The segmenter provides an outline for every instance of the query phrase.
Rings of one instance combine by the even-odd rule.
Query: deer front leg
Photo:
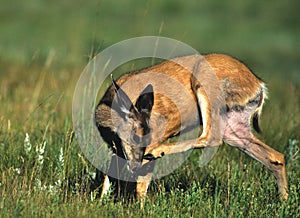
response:
[[[108,175],[105,175],[103,183],[102,190],[100,198],[102,198],[106,195],[108,194],[110,188],[110,184],[109,177]]]
[[[139,173],[140,176],[138,176],[136,187],[136,193],[138,201],[141,203],[141,208],[143,208],[145,203],[145,199],[147,195],[147,191],[152,177],[154,166],[154,162],[149,162],[148,160],[144,159],[142,165],[143,166]]]
[[[139,201],[144,201],[142,200],[146,197],[148,188],[151,181],[152,175],[151,171],[150,173],[146,174],[148,175],[143,176],[139,176],[138,179],[137,183],[136,188],[137,197]]]

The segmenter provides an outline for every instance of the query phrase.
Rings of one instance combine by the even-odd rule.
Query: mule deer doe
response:
[[[238,148],[270,169],[276,178],[279,191],[284,200],[288,197],[284,156],[259,140],[251,132],[251,120],[254,129],[259,132],[258,120],[267,94],[267,90],[264,83],[249,70],[243,63],[229,56],[220,54],[209,54],[204,56],[192,55],[175,58],[136,72],[123,75],[110,86],[100,101],[95,112],[95,121],[102,138],[108,143],[117,155],[127,160],[128,168],[133,172],[138,172],[144,164],[157,158],[173,153],[183,152],[192,149],[218,146],[223,142]],[[195,126],[200,120],[203,127],[202,134],[196,139],[173,143],[162,143],[180,132]],[[136,191],[138,199],[144,198],[152,176],[151,171],[137,178]],[[180,112],[174,103],[161,92],[169,93],[180,102],[180,107],[184,108],[184,115]],[[185,88],[190,98],[183,97],[178,92],[178,84]],[[106,175],[101,194],[106,194],[110,178]],[[165,125],[161,125],[158,121],[157,115],[163,116]],[[161,78],[169,78],[163,82]],[[224,98],[224,104],[220,99]]]

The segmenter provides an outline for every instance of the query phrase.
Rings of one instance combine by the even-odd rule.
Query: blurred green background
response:
[[[13,0],[1,0],[0,15],[0,56],[1,62],[17,64],[45,61],[49,56],[53,56],[55,64],[63,66],[67,64],[71,64],[83,67],[91,54],[96,53],[115,43],[128,38],[146,35],[159,35],[173,38],[189,44],[201,53],[218,52],[231,54],[243,60],[259,71],[263,71],[272,76],[274,69],[283,75],[299,80],[300,34],[300,3],[296,0],[286,0],[264,1],[254,0],[245,2],[237,0],[219,1],[197,0],[166,0],[162,1],[154,0],[143,0],[139,1],[127,0],[116,1],[106,0],[91,0],[87,1],[81,0],[29,0],[25,1]]]
[[[289,95],[288,88],[299,93],[294,96],[299,102],[300,70],[300,2],[296,0],[286,0],[264,1],[254,0],[245,2],[236,0],[221,1],[195,0],[186,1],[182,0],[142,0],[138,1],[128,0],[115,1],[109,0],[29,0],[25,1],[13,0],[1,0],[0,15],[0,76],[2,97],[15,101],[22,97],[16,93],[19,88],[20,93],[33,92],[33,101],[30,112],[35,104],[54,91],[64,92],[64,107],[70,107],[72,94],[80,74],[90,59],[102,50],[120,41],[133,37],[148,35],[157,35],[173,38],[190,45],[201,53],[224,53],[229,54],[243,61],[260,77],[267,82],[270,92],[270,97],[274,96],[280,106],[285,107],[287,103],[283,101],[283,95]],[[25,83],[29,87],[26,91],[19,86]],[[66,111],[65,115],[70,115],[70,108]],[[9,97],[6,92],[15,94]],[[13,112],[9,106],[8,111]]]

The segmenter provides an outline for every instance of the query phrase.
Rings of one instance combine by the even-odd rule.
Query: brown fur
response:
[[[176,58],[134,73],[127,74],[118,79],[117,83],[131,99],[133,106],[145,87],[149,84],[153,85],[154,95],[154,101],[149,120],[151,143],[144,150],[136,151],[157,158],[173,153],[178,153],[192,149],[213,146],[218,146],[224,141],[233,146],[237,147],[265,165],[272,171],[277,179],[278,188],[284,198],[287,198],[287,184],[285,172],[284,156],[263,143],[251,134],[250,122],[253,118],[255,130],[259,130],[258,121],[267,93],[266,85],[257,77],[241,62],[229,56],[220,54],[210,54],[203,56],[195,55]],[[102,128],[109,128],[112,132],[116,132],[115,124],[124,122],[119,113],[110,106],[115,102],[116,91],[112,85],[107,91],[97,107],[95,117],[100,133]],[[199,123],[199,119],[203,121],[203,132],[197,139],[184,142],[161,144],[167,139],[186,129],[192,128]],[[137,184],[137,193],[139,198],[145,197],[151,177],[151,171],[147,175],[139,177]],[[132,154],[129,159],[146,164],[149,160],[138,160]],[[119,150],[128,151],[132,145],[124,142],[123,148]],[[123,156],[120,151],[118,155]],[[184,111],[179,110],[184,107]]]

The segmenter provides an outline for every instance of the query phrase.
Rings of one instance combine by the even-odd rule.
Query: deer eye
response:
[[[140,143],[140,137],[136,134],[134,133],[132,138],[135,143],[138,144]]]

